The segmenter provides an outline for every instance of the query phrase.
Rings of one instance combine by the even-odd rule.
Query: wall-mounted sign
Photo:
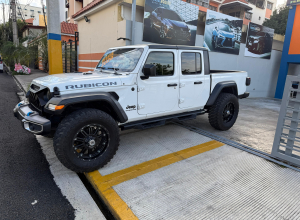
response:
[[[287,0],[287,5],[286,3],[287,6],[300,4],[300,0]]]
[[[271,55],[273,38],[274,34],[274,29],[273,29],[266,27],[250,22],[248,28],[247,37],[246,41],[245,56],[255,57],[259,58],[270,59]]]
[[[225,53],[234,54],[238,55],[239,53],[242,30],[243,20],[237,18],[213,11],[207,10],[204,39],[204,47],[208,48],[211,52],[220,52]]]
[[[158,43],[163,44],[186,45],[195,46],[195,42],[197,27],[199,9],[197,6],[178,0],[146,0],[144,10],[144,22],[143,41]]]

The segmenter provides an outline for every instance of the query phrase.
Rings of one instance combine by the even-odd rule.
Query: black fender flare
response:
[[[218,97],[220,93],[221,93],[223,89],[227,88],[231,88],[233,89],[232,93],[237,96],[238,96],[238,94],[237,85],[235,81],[223,81],[225,82],[220,82],[216,84],[206,104],[206,106],[212,106]]]
[[[68,106],[75,104],[91,102],[99,101],[103,101],[108,103],[112,108],[115,113],[116,113],[118,121],[122,123],[127,122],[128,118],[125,112],[118,101],[117,100],[111,93],[105,92],[99,92],[97,93],[89,93],[79,94],[81,93],[73,94],[69,94],[58,96],[56,96],[50,99],[45,106],[44,111],[52,115],[61,115]],[[58,110],[54,111],[48,109],[49,104],[59,105],[63,105],[65,106],[62,110]]]

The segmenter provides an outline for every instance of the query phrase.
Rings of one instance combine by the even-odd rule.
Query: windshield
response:
[[[110,70],[111,70],[115,69],[116,71],[129,72],[133,71],[137,64],[143,52],[143,49],[139,48],[140,49],[134,48],[128,48],[124,49],[120,49],[108,50],[104,55],[97,66],[97,69]]]
[[[221,24],[220,26],[219,24],[219,30],[220,30],[228,32],[232,32],[231,31],[228,25]]]
[[[162,12],[163,17],[168,19],[178,21],[182,21],[182,20],[179,15],[174,12],[175,11],[167,10],[163,10],[163,14]]]

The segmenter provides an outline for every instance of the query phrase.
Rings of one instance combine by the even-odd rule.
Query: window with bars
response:
[[[240,12],[233,12],[228,14],[231,15],[229,16],[240,18]]]
[[[273,3],[269,2],[267,2],[267,8],[271,10],[272,10],[273,6]]]

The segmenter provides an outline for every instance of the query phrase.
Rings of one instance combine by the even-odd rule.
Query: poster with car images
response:
[[[178,0],[146,0],[145,3],[144,16],[144,20],[143,41],[157,43],[162,44],[185,45],[195,46],[195,42],[197,27],[199,9],[197,6]]]
[[[243,20],[235,17],[230,16],[210,10],[207,10],[204,38],[204,46],[210,50],[208,51],[226,53],[232,54],[239,55],[241,37],[242,35],[242,30]]]
[[[268,59],[270,59],[271,55],[273,38],[274,34],[274,29],[273,29],[263,26],[250,22],[248,28],[247,36],[246,41],[245,56],[261,58]]]

